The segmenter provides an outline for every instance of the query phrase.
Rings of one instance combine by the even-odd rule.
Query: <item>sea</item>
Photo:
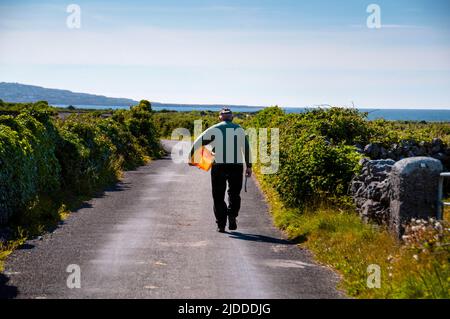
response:
[[[369,120],[382,119],[396,121],[415,121],[438,122],[450,122],[450,110],[426,109],[392,109],[388,108],[372,109],[358,108],[362,112],[367,112]],[[182,112],[197,111],[218,111],[223,107],[222,105],[206,106],[168,104],[166,105],[152,105],[153,110],[158,111],[166,110]],[[230,106],[233,112],[248,112],[250,113],[257,112],[265,108],[264,107],[242,106]],[[77,108],[102,109],[128,109],[130,106],[115,106],[81,105],[76,105]],[[283,109],[288,113],[301,113],[307,111],[309,108],[293,107],[284,107]],[[68,105],[54,105],[61,107],[65,107]]]

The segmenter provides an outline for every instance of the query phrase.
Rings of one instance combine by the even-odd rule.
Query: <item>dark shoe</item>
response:
[[[217,230],[219,233],[225,233],[226,231],[225,232],[225,227],[218,227]]]
[[[237,230],[237,224],[236,217],[232,217],[230,216],[228,217],[229,223],[229,230]]]

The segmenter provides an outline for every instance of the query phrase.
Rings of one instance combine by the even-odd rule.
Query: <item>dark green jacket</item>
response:
[[[204,131],[195,141],[191,149],[190,156],[192,157],[196,150],[201,147],[209,144],[213,144],[213,151],[215,154],[215,160],[214,164],[241,164],[245,163],[248,168],[252,166],[250,159],[250,150],[248,138],[241,126],[230,121],[223,121]]]

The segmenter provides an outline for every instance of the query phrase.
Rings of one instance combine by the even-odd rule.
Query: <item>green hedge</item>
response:
[[[194,132],[194,121],[198,120],[202,120],[203,130],[219,122],[218,115],[219,112],[207,111],[175,112],[177,111],[166,111],[161,111],[154,113],[154,122],[157,129],[163,137],[170,138],[173,131],[178,128],[187,128],[192,136]],[[243,119],[247,118],[247,114],[242,113],[234,113],[234,122],[241,124],[243,123]]]
[[[17,106],[20,111],[17,116],[5,115],[0,116],[0,222],[5,222],[7,216],[18,215],[26,211],[41,198],[51,198],[57,202],[62,192],[78,195],[90,194],[93,190],[116,179],[121,169],[128,169],[144,163],[147,157],[158,157],[161,153],[158,134],[153,123],[151,104],[145,100],[128,110],[115,111],[111,117],[104,118],[100,112],[92,113],[74,114],[63,120],[56,117],[54,109],[45,102]]]
[[[246,127],[267,128],[279,128],[280,132],[279,158],[280,162],[279,169],[276,174],[263,176],[274,188],[288,207],[296,207],[333,198],[338,198],[346,194],[350,180],[359,168],[358,164],[361,157],[357,152],[353,144],[368,141],[370,134],[363,114],[353,109],[334,108],[328,109],[319,109],[300,114],[287,114],[277,107],[271,107],[260,112],[246,123]]]
[[[331,199],[334,203],[343,201],[347,202],[347,195],[350,182],[355,173],[359,172],[359,161],[361,156],[357,151],[357,146],[362,147],[369,143],[379,143],[387,147],[404,140],[419,141],[430,141],[434,138],[439,137],[445,142],[450,142],[450,123],[397,122],[381,120],[368,121],[366,113],[353,109],[335,107],[327,109],[315,109],[299,114],[287,114],[281,109],[277,107],[271,107],[259,112],[245,123],[245,127],[268,128],[280,128],[280,165],[277,174],[263,176],[274,188],[288,207],[300,207],[305,204],[326,202]]]
[[[0,116],[0,207],[3,217],[23,208],[39,193],[51,193],[60,187],[59,175],[60,171],[60,166],[55,154],[56,145],[55,141],[58,135],[57,130],[50,120],[50,114],[39,103],[33,105],[28,109],[20,113],[17,117],[7,116]]]

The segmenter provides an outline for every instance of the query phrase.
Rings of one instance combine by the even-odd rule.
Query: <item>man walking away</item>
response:
[[[228,216],[228,224],[229,230],[237,230],[237,219],[241,205],[241,199],[240,194],[242,187],[243,181],[244,161],[246,166],[245,177],[250,177],[252,173],[250,159],[250,151],[248,139],[244,131],[240,125],[233,123],[233,116],[232,111],[228,108],[223,108],[218,115],[221,122],[204,131],[195,141],[191,149],[190,158],[192,158],[197,149],[210,144],[213,146],[213,151],[215,154],[215,159],[211,169],[211,173],[212,193],[214,205],[214,212],[219,232],[224,233]],[[225,201],[225,193],[228,185],[228,206]]]

